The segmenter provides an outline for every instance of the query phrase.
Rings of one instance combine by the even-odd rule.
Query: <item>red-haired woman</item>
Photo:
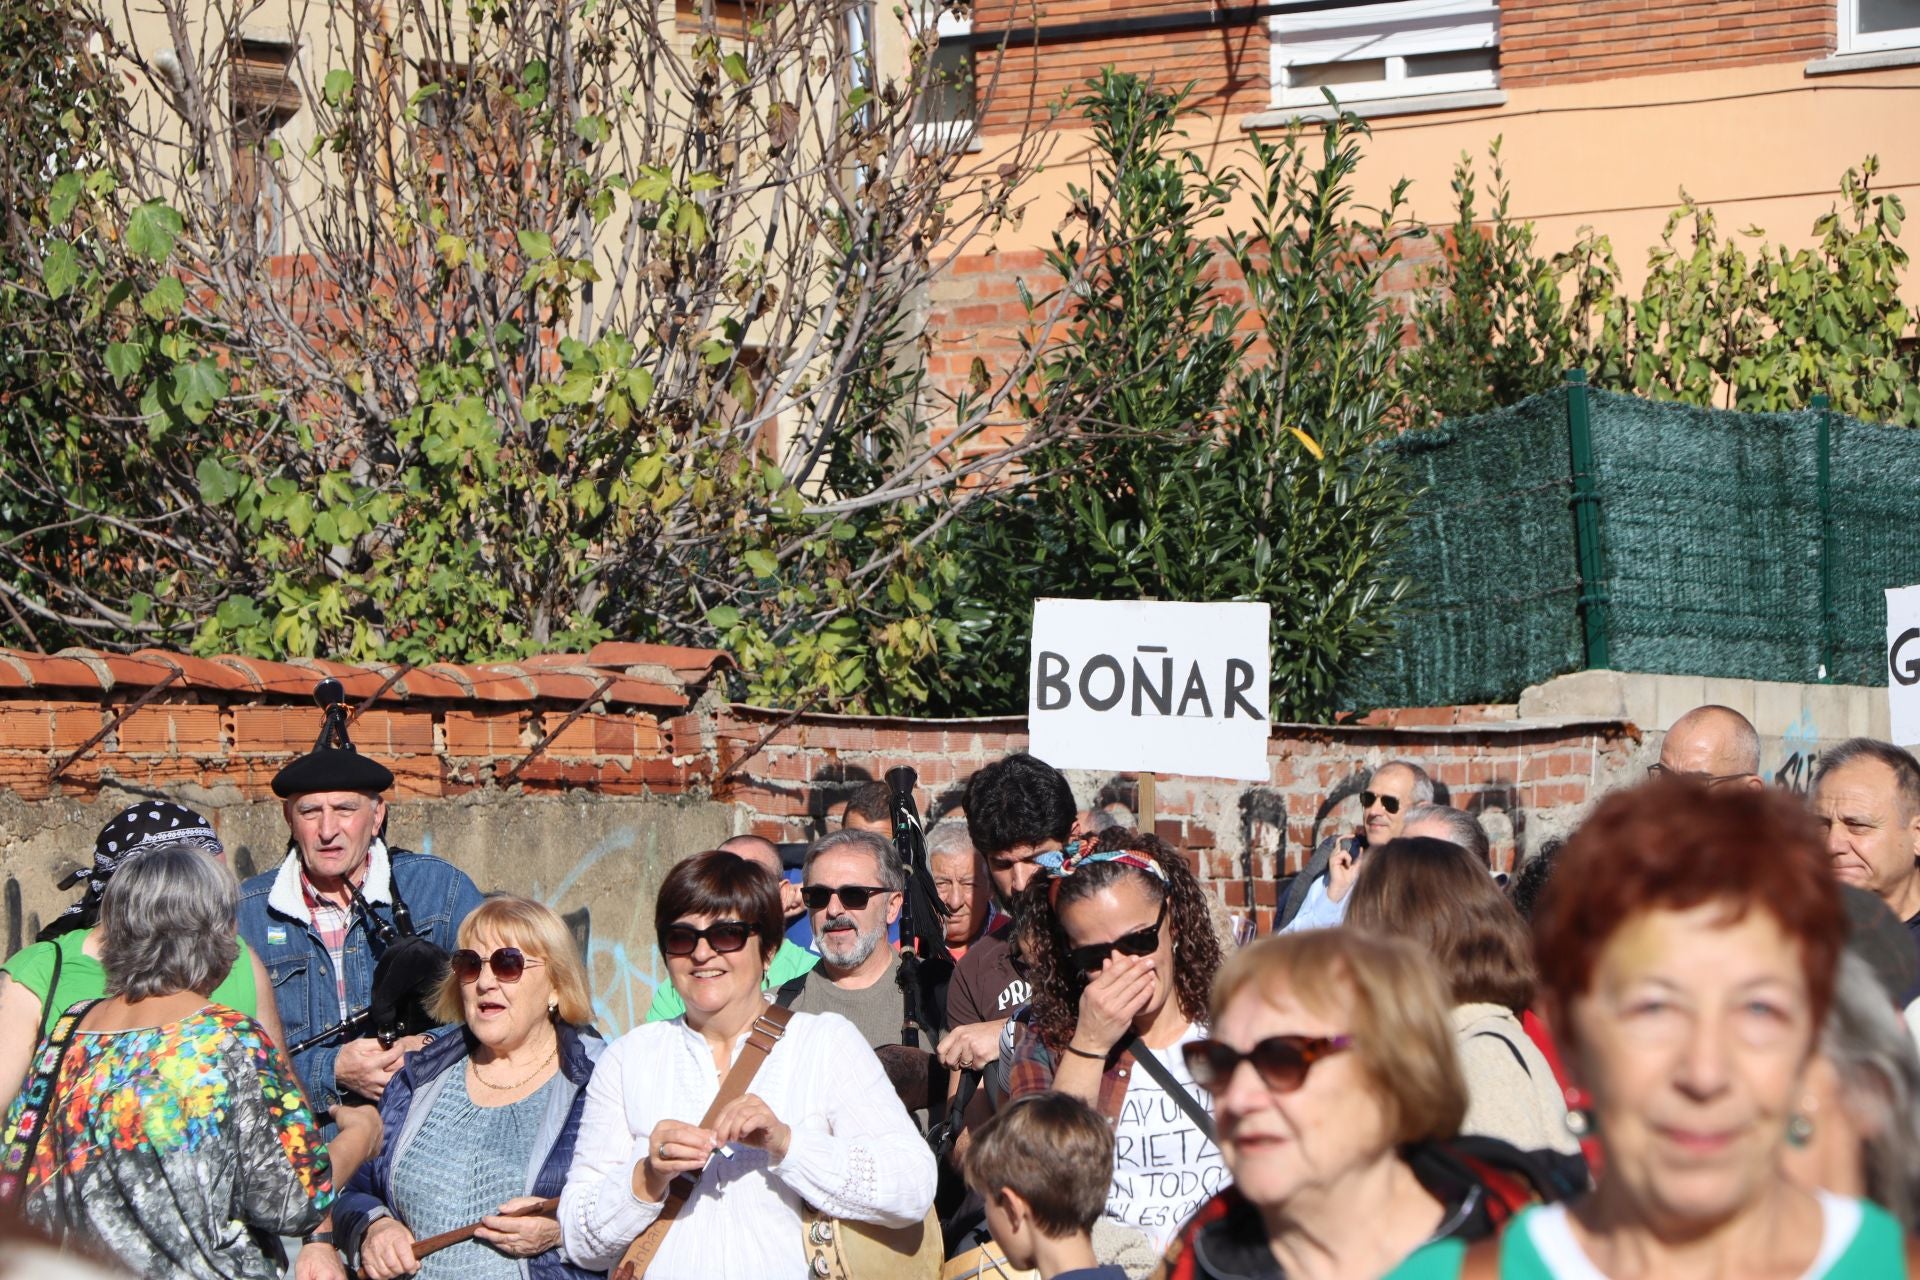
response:
[[[1801,1110],[1807,1072],[1828,1009],[1847,924],[1822,843],[1800,806],[1783,794],[1654,783],[1608,796],[1569,842],[1534,922],[1546,1012],[1591,1107],[1572,1116],[1574,1126],[1596,1132],[1607,1158],[1597,1189],[1573,1203],[1526,1210],[1473,1257],[1454,1241],[1425,1248],[1394,1274],[1401,1280],[1495,1275],[1523,1280],[1617,1280],[1684,1275],[1877,1280],[1908,1275],[1902,1231],[1886,1213],[1862,1200],[1803,1190],[1782,1172],[1783,1148],[1808,1139],[1812,1119]]]
[[[1116,1159],[1107,1215],[1144,1233],[1162,1251],[1188,1216],[1229,1181],[1219,1150],[1192,1114],[1208,1110],[1208,1096],[1196,1088],[1182,1055],[1183,1045],[1204,1037],[1209,992],[1222,956],[1203,892],[1184,856],[1153,836],[1116,828],[1038,859],[1044,871],[1028,888],[1018,915],[1020,953],[1029,958],[1034,990],[1026,1019],[1015,1024],[1008,1085],[1011,1098],[1053,1089],[1082,1097],[1115,1123]],[[1169,1092],[1138,1060],[1150,1053],[1181,1096]]]

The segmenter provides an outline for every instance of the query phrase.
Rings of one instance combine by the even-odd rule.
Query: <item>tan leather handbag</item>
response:
[[[943,1238],[938,1217],[931,1209],[923,1221],[905,1228],[888,1228],[862,1222],[840,1220],[820,1213],[809,1205],[803,1205],[802,1228],[810,1273],[819,1280],[940,1280],[943,1258]]]

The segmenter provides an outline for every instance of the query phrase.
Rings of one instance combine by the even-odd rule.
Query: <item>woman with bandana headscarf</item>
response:
[[[106,974],[100,963],[101,939],[96,928],[102,895],[116,868],[135,852],[164,845],[181,844],[196,848],[217,860],[224,860],[224,847],[206,818],[188,807],[164,801],[147,801],[126,808],[105,825],[96,839],[92,864],[63,878],[61,889],[86,881],[84,895],[41,930],[40,939],[0,964],[0,1114],[12,1102],[27,1074],[34,1046],[65,1010],[78,1002],[100,998],[106,991]],[[284,1036],[264,966],[242,939],[235,965],[212,993],[212,1000],[255,1018],[279,1044]]]
[[[1205,1037],[1208,996],[1223,956],[1204,892],[1184,856],[1154,835],[1114,828],[1035,859],[1043,870],[1026,889],[1015,914],[1019,947],[1033,973],[1033,997],[1025,1018],[1015,1021],[1008,1076],[1012,1099],[1051,1089],[1076,1095],[1093,1105],[1115,1125],[1115,1166],[1106,1215],[1147,1237],[1157,1255],[1191,1213],[1229,1181],[1213,1135],[1207,1097],[1196,1088],[1182,1046]]]

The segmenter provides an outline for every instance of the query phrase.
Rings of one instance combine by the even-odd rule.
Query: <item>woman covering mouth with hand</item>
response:
[[[585,970],[567,925],[550,908],[529,899],[500,895],[487,898],[463,921],[434,1013],[443,1021],[464,1023],[462,1034],[443,1037],[412,1054],[387,1087],[380,1106],[387,1141],[378,1156],[360,1168],[334,1208],[335,1240],[367,1280],[388,1280],[405,1275],[482,1280],[561,1280],[588,1275],[563,1257],[559,1222],[551,1215],[525,1213],[541,1199],[559,1196],[571,1160],[589,1081],[605,1043],[590,1031],[591,1014]],[[416,1259],[414,1241],[482,1221],[475,1238]],[[303,1251],[301,1277],[344,1274],[337,1264],[317,1269],[311,1244]]]
[[[661,1219],[680,1179],[690,1190],[659,1232],[646,1280],[723,1277],[795,1280],[810,1274],[801,1236],[802,1201],[840,1219],[902,1228],[923,1221],[934,1199],[935,1165],[932,1153],[895,1095],[874,1052],[848,1020],[836,1014],[795,1012],[743,1092],[706,1123],[707,1112],[768,1003],[761,981],[785,931],[777,882],[761,868],[730,852],[712,851],[684,860],[669,871],[656,902],[655,925],[669,978],[686,1006],[682,1016],[637,1027],[611,1046],[590,1084],[580,1139],[560,1209],[568,1255],[586,1267],[611,1269],[635,1239]]]
[[[1604,1171],[1595,1190],[1575,1202],[1522,1212],[1499,1237],[1465,1253],[1458,1243],[1433,1246],[1412,1258],[1395,1280],[1498,1276],[1527,1280],[1624,1280],[1676,1276],[1742,1277],[1758,1280],[1887,1280],[1913,1274],[1902,1231],[1884,1211],[1860,1199],[1801,1189],[1782,1168],[1784,1151],[1813,1137],[1807,1074],[1832,997],[1847,923],[1822,843],[1801,806],[1784,793],[1697,787],[1663,781],[1607,796],[1566,845],[1534,920],[1546,1011],[1574,1081],[1590,1095],[1591,1108],[1570,1114],[1576,1129],[1594,1132],[1604,1152]]]

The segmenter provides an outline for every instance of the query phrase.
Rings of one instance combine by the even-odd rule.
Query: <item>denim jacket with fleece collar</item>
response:
[[[391,1216],[391,1173],[398,1159],[415,1137],[454,1070],[463,1070],[473,1044],[463,1030],[443,1037],[407,1057],[402,1069],[390,1080],[380,1105],[384,1136],[380,1151],[359,1168],[332,1207],[337,1245],[355,1265],[366,1230],[377,1218]],[[530,1152],[526,1194],[545,1198],[560,1195],[572,1160],[588,1081],[606,1043],[594,1033],[559,1023],[559,1072],[565,1084],[551,1094]],[[561,1247],[522,1261],[522,1275],[532,1280],[580,1280],[602,1274],[578,1268],[567,1260]]]
[[[248,879],[242,886],[238,917],[240,932],[266,965],[289,1046],[339,1022],[342,1017],[332,957],[310,920],[301,891],[298,852],[294,851],[276,868]],[[395,879],[416,931],[451,953],[460,923],[483,899],[469,877],[441,858],[400,850],[388,851],[381,841],[372,843],[361,893],[383,919],[390,919]],[[353,1012],[368,1006],[378,954],[362,917],[356,914],[346,936],[343,955],[347,1004]],[[334,1065],[340,1042],[336,1040],[302,1052],[293,1062],[313,1110],[322,1121],[340,1098],[335,1086]]]

